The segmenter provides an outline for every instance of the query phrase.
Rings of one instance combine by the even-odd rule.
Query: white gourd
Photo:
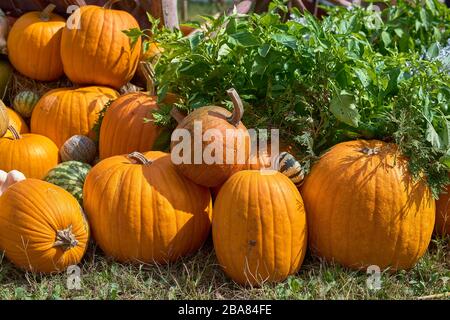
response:
[[[15,183],[26,179],[26,178],[22,172],[15,170],[13,170],[7,173],[4,171],[0,171],[0,196],[5,192],[7,188],[8,188]]]

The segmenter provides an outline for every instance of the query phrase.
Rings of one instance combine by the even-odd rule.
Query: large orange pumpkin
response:
[[[435,220],[435,202],[427,185],[422,181],[414,181],[409,172],[407,160],[399,154],[397,145],[374,140],[370,141],[357,140],[338,144],[326,153],[322,157],[313,167],[302,188],[302,194],[305,204],[308,219],[310,247],[315,254],[348,267],[357,269],[375,265],[383,269],[389,267],[394,270],[411,268],[425,252],[430,242]]]
[[[12,133],[14,137],[6,137],[0,138],[0,170],[8,172],[12,170],[17,170],[23,173],[28,178],[43,179],[49,170],[58,164],[59,156],[59,151],[56,145],[48,138],[44,136],[35,134],[26,134],[20,135],[11,125],[9,129]]]
[[[438,235],[446,235],[450,234],[450,186],[447,186],[446,193],[441,194],[439,198],[436,202],[436,213],[435,230]]]
[[[24,120],[17,112],[10,108],[6,108],[6,111],[8,115],[9,119],[9,125],[13,127],[19,134],[29,133],[29,129],[28,126]],[[4,136],[5,137],[11,138],[14,136],[13,135],[9,129]]]
[[[235,89],[231,89],[227,91],[235,104],[233,114],[224,108],[217,106],[207,106],[196,109],[183,119],[179,123],[172,136],[171,154],[178,171],[196,183],[208,187],[216,187],[221,185],[232,175],[238,171],[246,169],[250,153],[250,137],[248,131],[241,121],[243,114],[243,106]],[[184,142],[185,137],[177,134],[187,132],[191,141]],[[190,154],[185,154],[187,145],[190,145]],[[222,153],[213,147],[221,145]],[[205,159],[204,155],[211,156],[209,160]],[[210,136],[204,138],[206,132]],[[201,157],[196,157],[197,153]]]
[[[93,128],[99,116],[99,113],[110,99],[114,99],[118,97],[118,93],[114,90],[106,87],[96,87],[72,88],[63,88],[51,90],[40,99],[38,103],[34,108],[31,120],[31,132],[41,134],[48,137],[54,141],[59,149],[65,141],[74,135],[84,135],[95,139],[95,134]]]
[[[168,154],[152,151],[144,154],[134,153],[127,156],[114,156],[99,162],[89,173],[84,184],[84,206],[92,229],[93,237],[105,253],[122,262],[166,263],[198,250],[209,234],[211,223],[211,197],[208,189],[195,184],[177,173]]]
[[[88,227],[81,208],[75,198],[63,189],[47,182],[34,179],[26,179],[9,187],[0,198],[0,247],[5,251],[6,257],[19,267],[29,271],[46,273],[63,271],[69,266],[79,263],[87,247],[89,234]]]
[[[114,10],[110,8],[113,1],[109,1],[104,7],[92,6],[83,6],[72,14],[77,16],[68,19],[79,19],[79,27],[69,25],[62,31],[61,55],[65,73],[72,82],[80,84],[93,84],[110,86],[118,89],[129,81],[133,76],[140,58],[141,44],[140,38],[133,46],[123,31],[133,28],[140,28],[134,17],[125,11],[119,10]]]
[[[289,275],[297,272],[303,262],[307,245],[307,230],[305,209],[299,191],[291,181],[281,173],[274,171],[270,174],[264,174],[257,170],[244,170],[233,175],[222,187],[215,201],[213,219],[213,238],[216,255],[226,274],[239,284],[259,285],[266,281],[274,282],[283,280]]]
[[[104,159],[116,155],[121,155],[130,153],[134,151],[143,152],[150,151],[159,135],[162,130],[151,121],[145,121],[145,118],[152,119],[152,111],[158,109],[157,100],[156,96],[151,96],[146,93],[130,93],[120,97],[109,106],[102,121],[100,132],[99,145],[99,151],[100,159]]]
[[[7,42],[9,59],[15,68],[24,75],[30,78],[43,81],[48,81],[55,80],[63,75],[63,67],[60,54],[61,35],[66,21],[61,17],[51,12],[55,6],[50,5],[42,12],[30,12],[23,15],[15,22],[9,33]]]

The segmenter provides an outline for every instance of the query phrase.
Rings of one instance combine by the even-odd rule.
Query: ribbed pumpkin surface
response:
[[[61,54],[65,73],[72,82],[80,84],[93,84],[109,86],[118,89],[129,81],[133,76],[139,61],[141,46],[140,39],[132,48],[130,40],[122,31],[140,27],[134,17],[125,11],[107,9],[96,6],[82,6],[78,12],[74,13],[80,15],[80,28],[64,28],[62,33]]]
[[[45,136],[33,134],[23,134],[20,139],[8,138],[0,138],[0,170],[8,172],[12,170],[17,170],[23,173],[28,178],[43,179],[49,170],[58,164],[59,158],[59,154],[58,149],[54,143]]]
[[[84,205],[92,230],[95,240],[106,254],[122,262],[129,261],[151,262],[165,263],[198,250],[206,239],[210,231],[212,207],[210,194],[208,189],[196,185],[176,172],[169,155],[159,152],[149,152],[144,155],[153,162],[148,165],[138,164],[127,156],[114,156],[100,162],[91,170],[87,177],[84,188]]]
[[[108,108],[103,119],[100,132],[99,149],[100,159],[104,159],[111,156],[127,154],[135,151],[142,152],[151,151],[154,143],[162,130],[151,121],[145,122],[144,119],[152,119],[152,112],[159,108],[156,102],[156,97],[152,97],[144,93],[131,93],[122,96],[112,103]]]
[[[397,151],[397,146],[379,141],[366,141],[361,140],[337,144],[316,163],[302,188],[302,193],[308,217],[309,235],[309,244],[313,252],[329,260],[333,260],[345,266],[353,268],[364,268],[375,264],[381,268],[410,269],[425,252],[431,239],[435,217],[435,203],[430,191],[424,182],[413,181],[408,171],[408,163]]]
[[[110,99],[114,99],[118,97],[118,93],[114,90],[106,87],[95,87],[73,88],[64,88],[52,90],[43,96],[35,107],[31,119],[31,132],[41,134],[50,138],[60,148],[65,141],[74,135],[84,135],[94,139],[95,135],[93,128],[99,116],[99,113]]]
[[[260,170],[244,170],[235,174],[222,186],[214,204],[213,225],[213,235],[214,245],[217,257],[225,272],[235,281],[241,284],[247,284],[258,285],[266,281],[281,281],[289,275],[297,272],[303,261],[306,250],[307,240],[307,230],[305,209],[299,192],[292,182],[285,176],[279,172],[275,172],[271,175],[261,174]]]
[[[60,54],[60,49],[62,30],[65,25],[65,20],[61,17],[52,13],[49,21],[42,20],[40,16],[40,12],[30,12],[21,16],[14,24],[9,34],[7,43],[9,59],[15,68],[24,75],[30,78],[43,81],[48,81],[55,80],[63,75],[63,67]]]
[[[87,247],[89,235],[88,227],[78,202],[66,191],[49,183],[34,179],[27,179],[10,186],[0,199],[0,247],[5,250],[7,258],[19,267],[36,272],[46,272],[63,271],[70,265],[79,263]],[[70,228],[77,243],[72,247],[65,249],[59,246],[55,246],[58,231]]]

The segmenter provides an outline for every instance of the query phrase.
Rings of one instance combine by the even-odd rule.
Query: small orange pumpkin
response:
[[[56,7],[51,4],[41,12],[30,12],[23,15],[15,22],[10,31],[7,42],[9,60],[17,70],[24,75],[35,80],[46,81],[56,80],[63,75],[63,67],[60,54],[61,34],[66,22],[62,17],[50,12]]]
[[[196,183],[203,186],[210,187],[216,187],[222,184],[231,176],[235,173],[247,167],[251,147],[249,134],[245,126],[241,121],[243,114],[243,104],[234,88],[227,91],[231,98],[234,104],[234,111],[231,113],[223,107],[215,106],[207,106],[196,109],[183,119],[176,119],[179,123],[172,136],[171,151],[172,159],[178,159],[175,163],[179,172]],[[184,137],[180,134],[181,142],[176,135],[183,132],[188,132],[190,135],[190,155],[184,155],[186,143],[183,142]],[[221,145],[222,154],[216,154],[216,150],[210,150],[210,153],[213,163],[207,163],[203,156],[211,146]],[[209,141],[203,137],[207,131],[212,135]],[[196,159],[195,154],[200,151],[201,159]],[[199,131],[200,135],[196,135],[195,131]],[[203,141],[194,141],[199,138]],[[175,112],[173,117],[178,117]]]
[[[75,198],[63,189],[44,181],[33,179],[27,179],[11,185],[0,198],[0,247],[4,250],[8,259],[20,268],[31,271],[48,273],[64,271],[70,265],[78,264],[83,256],[88,244],[89,230],[81,208]]]
[[[61,55],[65,73],[72,82],[80,84],[93,84],[109,86],[118,89],[129,81],[135,73],[140,58],[141,44],[140,38],[133,46],[124,31],[133,28],[139,28],[138,21],[126,11],[110,9],[115,0],[107,2],[104,7],[90,5],[83,6],[72,15],[69,20],[79,20],[79,27],[67,25],[62,32]]]
[[[93,128],[99,116],[99,112],[103,109],[105,104],[111,99],[117,98],[118,94],[115,90],[105,87],[92,86],[94,87],[74,88],[63,88],[51,90],[40,99],[38,103],[34,108],[31,120],[31,132],[43,135],[54,141],[59,148],[71,137],[75,135],[84,135],[94,139],[95,135]]]
[[[127,156],[114,156],[101,161],[90,171],[86,179],[83,192],[85,209],[92,229],[93,237],[105,253],[122,262],[165,263],[194,252],[199,249],[206,239],[210,231],[212,210],[211,197],[208,189],[197,185],[180,175],[175,169],[168,154],[154,151],[143,154],[135,152]]]
[[[58,164],[59,158],[59,151],[55,144],[48,138],[44,136],[35,134],[26,134],[20,135],[11,125],[8,129],[13,133],[13,138],[0,138],[0,170],[8,172],[13,170],[17,170],[23,173],[28,178],[43,179],[49,170]]]
[[[369,141],[357,140],[337,144],[325,154],[321,158],[313,167],[301,189],[306,208],[309,230],[309,242],[311,250],[316,254],[328,260],[337,262],[347,267],[358,269],[376,265],[383,269],[389,267],[393,270],[410,269],[425,252],[430,242],[435,220],[435,203],[430,190],[424,181],[414,181],[409,172],[407,160],[400,154],[396,145],[374,140]]]
[[[298,271],[304,259],[307,243],[307,233],[306,216],[302,198],[297,188],[288,178],[279,172],[273,171],[269,174],[264,174],[257,170],[244,170],[235,174],[222,186],[214,204],[213,223],[213,236],[214,246],[218,260],[227,275],[240,284],[261,285],[264,281],[274,282],[281,281]]]

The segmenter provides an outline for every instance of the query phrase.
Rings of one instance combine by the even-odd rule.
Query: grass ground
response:
[[[449,238],[445,239],[433,240],[427,253],[412,270],[399,272],[391,274],[387,272],[381,274],[381,290],[369,290],[366,284],[368,276],[365,272],[352,271],[333,264],[326,263],[315,257],[307,256],[299,273],[278,284],[265,284],[260,288],[246,288],[239,286],[228,280],[219,267],[210,240],[198,253],[179,262],[164,266],[140,265],[124,265],[116,263],[105,257],[94,247],[90,248],[81,265],[81,290],[68,289],[67,285],[68,275],[64,273],[51,276],[27,273],[17,269],[3,258],[0,262],[0,299],[161,299],[412,299],[432,295],[440,295],[436,298],[450,299],[450,296],[441,296],[446,292],[450,292],[450,267]]]

